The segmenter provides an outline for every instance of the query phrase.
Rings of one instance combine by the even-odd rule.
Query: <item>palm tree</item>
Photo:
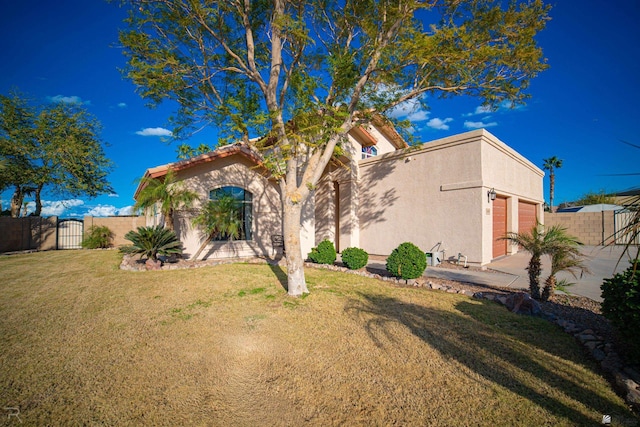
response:
[[[579,269],[585,271],[578,248],[581,244],[576,238],[567,234],[566,229],[557,224],[545,231],[541,224],[537,224],[530,231],[519,233],[511,232],[500,238],[519,245],[532,255],[527,269],[529,278],[530,293],[533,298],[539,300],[546,300],[552,295],[555,288],[556,280],[555,275],[561,271],[569,271],[574,272]],[[542,270],[542,257],[549,254],[552,258],[552,273],[545,283],[544,293],[540,288],[540,277]]]
[[[518,245],[531,254],[531,258],[527,268],[529,279],[530,294],[535,299],[541,299],[540,286],[540,277],[542,269],[541,259],[545,252],[544,232],[541,224],[537,223],[530,231],[520,233],[510,232],[500,239],[502,239]]]
[[[553,205],[555,186],[555,169],[562,167],[562,163],[563,161],[555,156],[542,160],[544,161],[543,167],[545,170],[549,170],[550,188],[550,211],[553,212]]]
[[[541,300],[546,301],[553,298],[555,291],[557,281],[556,274],[562,271],[569,271],[576,279],[578,272],[583,273],[588,271],[579,248],[583,244],[573,236],[566,234],[566,228],[557,225],[551,227],[546,233],[545,239],[547,243],[549,254],[551,257],[551,272],[545,282],[545,286],[542,292]]]
[[[147,177],[143,177],[140,181],[143,187],[139,194],[133,210],[145,210],[154,206],[160,203],[160,211],[164,215],[165,225],[169,230],[174,231],[174,211],[183,206],[190,209],[194,200],[198,199],[198,194],[185,188],[181,182],[176,182],[176,173],[170,168],[163,179]]]
[[[191,259],[196,261],[204,249],[214,238],[233,240],[240,237],[242,226],[241,211],[239,202],[233,196],[226,194],[222,194],[217,199],[208,201],[197,216],[193,219],[193,224],[202,228],[206,236],[205,240]]]

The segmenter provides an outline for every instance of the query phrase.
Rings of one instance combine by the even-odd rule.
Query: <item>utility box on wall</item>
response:
[[[441,251],[437,251],[439,252],[426,252],[427,261],[427,265],[430,266],[435,266],[439,265],[442,261],[443,257],[443,252]]]

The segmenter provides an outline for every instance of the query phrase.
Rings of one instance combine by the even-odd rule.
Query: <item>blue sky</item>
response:
[[[551,67],[531,82],[529,92],[532,96],[525,107],[485,112],[477,99],[461,98],[430,102],[430,111],[414,111],[411,116],[420,141],[424,142],[483,127],[540,167],[543,158],[555,155],[565,163],[556,173],[555,204],[575,199],[590,191],[620,191],[640,187],[640,176],[612,176],[616,174],[640,172],[640,150],[624,144],[621,139],[640,146],[640,25],[640,2],[636,0],[600,0],[564,1],[555,2],[547,28],[538,38]],[[5,94],[15,87],[41,105],[50,102],[80,102],[103,123],[102,140],[109,144],[104,151],[115,165],[109,179],[117,194],[90,199],[61,200],[50,194],[45,194],[43,215],[78,216],[89,214],[97,216],[129,214],[137,179],[150,167],[175,161],[178,142],[167,143],[167,120],[176,107],[168,104],[155,109],[147,108],[132,83],[124,79],[117,69],[125,66],[125,58],[118,47],[117,35],[126,14],[117,4],[94,0],[0,0],[0,93]],[[204,143],[211,145],[216,141],[216,129],[206,129],[187,141],[194,146]],[[10,191],[2,194],[3,208],[7,207],[11,195]],[[548,201],[548,177],[545,177],[545,197]]]

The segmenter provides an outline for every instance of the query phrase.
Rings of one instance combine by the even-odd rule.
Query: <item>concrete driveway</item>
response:
[[[629,265],[628,256],[624,256],[616,268],[618,261],[624,250],[624,246],[584,246],[582,250],[586,260],[586,264],[591,272],[575,279],[570,273],[562,272],[557,275],[558,280],[565,279],[570,283],[576,283],[566,289],[568,293],[587,297],[597,301],[602,301],[600,287],[604,279],[612,277],[616,273],[624,271]],[[505,257],[488,264],[487,268],[512,275],[514,279],[509,287],[529,289],[528,278],[526,268],[531,256],[526,252],[520,252],[512,256]],[[541,277],[542,283],[548,275],[550,268],[550,257],[543,257],[543,271]]]

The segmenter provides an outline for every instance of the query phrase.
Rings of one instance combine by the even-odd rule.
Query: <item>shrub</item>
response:
[[[333,264],[335,261],[337,256],[335,248],[333,243],[328,240],[324,240],[308,254],[308,258],[315,263],[322,264]]]
[[[640,362],[640,341],[637,334],[640,329],[640,259],[636,259],[627,270],[622,273],[615,274],[611,279],[604,279],[603,284],[601,286],[603,302],[602,303],[602,314],[617,328],[621,335],[628,345],[630,352],[629,356],[633,362]]]
[[[120,247],[121,252],[129,254],[140,254],[156,262],[158,255],[165,256],[182,253],[182,247],[181,243],[174,232],[159,225],[154,227],[138,227],[136,231],[131,231],[123,236],[134,244],[127,246]]]
[[[83,248],[91,249],[106,248],[110,247],[112,245],[113,233],[107,226],[96,226],[94,225],[89,228],[88,232],[83,240],[81,244]]]
[[[344,250],[341,255],[342,261],[349,269],[354,270],[359,269],[363,267],[367,264],[368,260],[368,254],[365,250],[355,247],[351,247]]]
[[[387,271],[397,277],[404,279],[414,279],[420,277],[427,267],[426,258],[426,254],[414,244],[406,242],[399,245],[390,255],[387,259],[386,266]]]

